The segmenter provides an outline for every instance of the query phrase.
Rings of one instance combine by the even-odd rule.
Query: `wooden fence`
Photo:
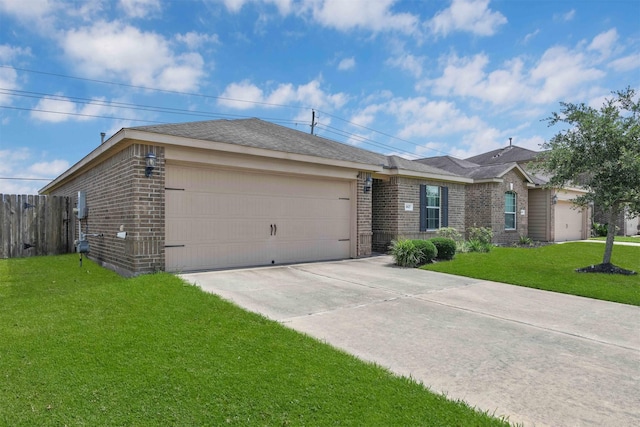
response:
[[[73,252],[73,204],[69,197],[55,196],[23,195],[10,195],[0,194],[0,258],[11,258],[41,255],[52,255]]]

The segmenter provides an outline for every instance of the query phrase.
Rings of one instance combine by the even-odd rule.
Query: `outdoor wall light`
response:
[[[558,201],[558,197],[557,194],[554,194],[551,200],[552,205],[556,205]]]
[[[368,176],[365,180],[364,182],[363,189],[365,193],[369,192],[371,190],[372,186],[372,180],[371,176]]]
[[[155,154],[151,152],[148,152],[145,158],[146,160],[145,176],[147,177],[151,177],[153,171],[157,164],[157,159]]]

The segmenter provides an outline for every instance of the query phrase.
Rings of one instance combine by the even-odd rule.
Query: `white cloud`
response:
[[[387,113],[393,116],[401,126],[398,136],[402,138],[428,137],[453,134],[477,129],[485,127],[484,123],[476,116],[468,116],[456,107],[454,103],[446,101],[433,101],[423,97],[397,98],[380,107]]]
[[[67,31],[62,38],[62,46],[65,53],[87,76],[102,78],[120,78],[131,84],[169,90],[186,91],[196,89],[204,73],[204,61],[198,53],[188,53],[182,54],[172,51],[167,40],[157,33],[141,31],[137,28],[116,21],[110,22],[100,21],[91,26]]]
[[[597,51],[604,57],[608,57],[611,53],[615,43],[618,38],[618,34],[615,28],[608,31],[598,34],[592,41],[587,50],[593,50]]]
[[[506,17],[499,12],[495,12],[488,8],[489,0],[453,0],[450,7],[439,12],[427,24],[428,28],[436,35],[445,35],[457,31],[469,32],[481,36],[489,36],[495,34],[499,26],[504,25],[507,21]]]
[[[404,54],[389,59],[385,62],[392,66],[408,72],[416,78],[418,78],[422,75],[423,69],[423,65],[424,57],[415,56],[410,54],[404,53]]]
[[[632,54],[615,60],[608,64],[610,67],[617,71],[629,71],[635,69],[640,68],[640,53],[635,53],[637,54]]]
[[[46,185],[46,181],[40,180],[53,178],[69,168],[69,163],[65,160],[59,159],[34,161],[32,152],[27,148],[21,147],[0,150],[0,156],[3,160],[0,164],[0,176],[4,178],[31,178],[31,180],[5,179],[0,179],[0,193],[5,194],[37,194],[38,190]],[[40,157],[45,157],[43,153]]]
[[[338,70],[342,70],[341,71],[353,69],[355,67],[356,63],[355,59],[352,57],[348,58],[346,58],[342,59],[338,65]]]
[[[487,54],[478,54],[472,57],[466,57],[460,58],[452,54],[447,60],[446,65],[441,77],[431,80],[426,80],[418,84],[418,88],[432,85],[434,94],[443,96],[454,95],[466,97],[473,97],[499,105],[506,105],[514,103],[528,96],[530,91],[525,84],[524,69],[524,64],[520,58],[505,62],[502,67],[491,72],[484,71],[490,62]]]
[[[214,34],[205,34],[194,32],[187,32],[189,33],[175,35],[177,41],[185,44],[190,50],[195,50],[205,45],[210,44],[216,44],[216,45],[220,43],[218,35]]]
[[[220,96],[218,103],[227,107],[246,110],[257,106],[268,107],[280,106],[295,103],[315,108],[327,108],[332,109],[342,107],[347,101],[346,95],[342,93],[333,94],[329,94],[323,91],[320,87],[320,81],[316,79],[311,81],[305,85],[295,86],[291,84],[280,84],[268,94],[260,88],[247,80],[236,83],[232,83],[228,85]]]
[[[113,113],[114,109],[108,105],[103,98],[93,98],[91,103],[81,104],[77,104],[68,98],[59,94],[52,97],[45,97],[40,100],[31,112],[31,117],[44,122],[57,123],[69,121],[84,121],[91,120],[98,117]]]
[[[568,22],[573,20],[575,16],[576,12],[575,9],[573,9],[565,13],[558,13],[553,15],[553,19],[556,21]]]
[[[220,96],[218,103],[224,106],[237,109],[247,109],[254,108],[256,103],[264,103],[264,95],[262,90],[248,81],[246,80],[239,83],[232,83],[228,85]]]
[[[21,47],[16,47],[5,44],[0,46],[0,61],[4,62],[8,62],[12,61],[17,58],[23,56],[32,56],[31,49],[28,47],[25,48]]]
[[[222,0],[226,7],[228,11],[232,13],[236,13],[240,11],[245,4],[250,2],[257,3],[261,3],[274,5],[278,10],[281,15],[287,15],[291,12],[293,0]]]
[[[315,20],[324,26],[343,31],[358,29],[370,30],[374,32],[389,31],[396,31],[407,34],[412,34],[416,29],[419,21],[417,16],[407,13],[394,13],[391,9],[397,0],[351,0],[347,1],[341,0],[304,0],[301,12],[309,11]]]
[[[26,169],[27,173],[31,176],[46,177],[55,177],[59,175],[65,171],[69,168],[69,162],[65,160],[53,160],[51,161],[47,161],[34,163]]]
[[[24,1],[10,0],[0,0],[0,12],[6,13],[15,17],[22,22],[38,22],[43,25],[48,19],[49,15],[57,9],[60,5],[52,0],[30,0],[26,5]]]
[[[540,33],[540,29],[536,29],[536,30],[530,33],[529,33],[524,37],[523,42],[525,44],[529,43],[529,41],[535,37]]]
[[[144,18],[151,14],[158,13],[161,9],[161,5],[159,0],[120,0],[119,5],[122,10],[126,13],[126,15],[132,18]]]
[[[0,88],[7,90],[14,90],[19,88],[18,80],[18,76],[16,70],[12,68],[0,68]],[[0,104],[7,105],[13,104],[12,103],[13,96],[3,92],[0,92]]]
[[[570,94],[575,93],[575,89],[579,87],[584,83],[596,80],[604,76],[604,72],[590,66],[584,54],[578,51],[572,51],[564,47],[556,46],[547,50],[534,68],[530,71],[531,79],[531,83],[536,85],[536,93],[532,99],[536,103],[546,103],[565,98]]]

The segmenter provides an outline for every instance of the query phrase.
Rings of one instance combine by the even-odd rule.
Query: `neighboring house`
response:
[[[529,174],[535,185],[529,187],[528,196],[528,235],[532,240],[555,242],[586,239],[590,237],[591,229],[591,208],[584,209],[576,207],[571,200],[586,192],[582,189],[574,187],[569,187],[561,189],[546,188],[550,178],[538,173],[529,171],[528,165],[541,153],[513,145],[509,146],[471,157],[465,160],[481,165],[486,166],[517,163]]]
[[[385,251],[391,239],[400,236],[431,236],[438,227],[449,224],[464,231],[465,186],[471,179],[398,157],[382,155],[256,119],[223,120],[126,128],[122,129],[41,190],[42,194],[76,196],[80,190],[85,192],[88,212],[82,231],[89,234],[90,258],[127,276],[161,270],[173,272],[350,258],[370,255],[373,249]],[[145,173],[145,157],[153,152],[158,164],[148,177]]]
[[[465,221],[466,227],[487,227],[492,229],[494,237],[494,242],[501,244],[511,244],[517,242],[521,236],[528,235],[529,190],[534,187],[534,183],[529,175],[515,162],[482,165],[477,163],[448,156],[442,156],[415,160],[418,162],[451,172],[472,179],[474,184],[466,186]]]

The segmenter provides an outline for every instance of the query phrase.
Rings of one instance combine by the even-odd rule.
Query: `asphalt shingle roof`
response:
[[[435,167],[396,156],[387,156],[296,130],[257,119],[220,120],[154,125],[135,127],[131,129],[180,137],[233,144],[243,146],[318,157],[381,166],[392,169],[396,168],[411,171],[456,177],[455,173],[439,169]]]
[[[497,164],[526,162],[534,159],[541,153],[513,145],[507,147],[480,154],[466,159],[468,161],[482,165]]]
[[[479,180],[500,177],[517,165],[515,162],[496,164],[482,165],[465,160],[449,156],[440,156],[438,157],[425,158],[416,160],[417,162],[432,166],[437,168],[446,170],[457,175]]]
[[[377,165],[382,165],[386,163],[385,156],[367,150],[333,141],[317,136],[257,119],[224,120],[217,120],[144,126],[131,128],[137,130],[215,142],[220,142],[244,146],[297,154]]]

